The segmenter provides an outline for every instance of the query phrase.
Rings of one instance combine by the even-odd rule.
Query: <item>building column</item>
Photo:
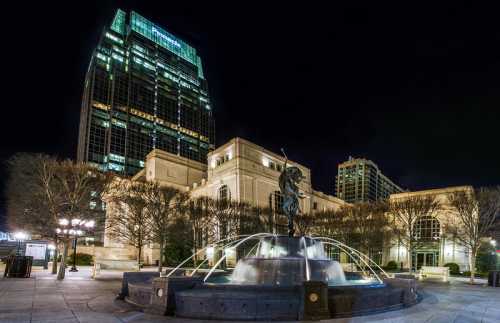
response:
[[[445,251],[445,247],[446,239],[444,235],[441,240],[442,240],[441,242],[440,251],[440,255],[438,264],[442,267],[444,264]]]

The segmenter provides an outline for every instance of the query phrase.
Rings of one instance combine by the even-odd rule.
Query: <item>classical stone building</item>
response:
[[[440,208],[435,214],[422,217],[415,222],[415,234],[421,242],[419,242],[416,249],[413,253],[412,258],[413,266],[418,269],[422,266],[442,266],[447,263],[453,262],[459,265],[461,270],[469,270],[468,257],[468,250],[459,244],[456,239],[446,233],[445,226],[450,221],[457,215],[451,206],[448,198],[452,192],[473,190],[471,186],[460,186],[439,189],[435,189],[394,194],[390,195],[390,200],[404,199],[414,196],[426,196],[433,195],[440,204]],[[399,264],[402,262],[404,267],[407,268],[407,252],[405,247],[395,238],[391,241],[388,241],[383,257],[383,263],[393,260]]]
[[[153,150],[147,155],[144,168],[133,177],[133,181],[155,181],[189,193],[192,198],[203,196],[215,198],[226,198],[264,208],[268,207],[280,211],[282,200],[279,191],[278,179],[286,160],[281,156],[242,138],[235,138],[208,154],[208,164],[202,163],[157,149]],[[445,224],[456,215],[449,202],[448,197],[451,193],[461,190],[472,190],[471,186],[462,186],[394,194],[390,195],[389,200],[403,199],[412,196],[434,195],[442,207],[435,214],[423,217],[416,222],[417,234],[422,241],[413,255],[413,263],[418,268],[423,265],[432,266],[441,266],[449,262],[456,262],[462,270],[468,270],[468,251],[444,231]],[[311,184],[311,172],[309,168],[289,160],[287,165],[292,165],[300,168],[305,178],[300,185],[300,189],[308,197],[300,201],[300,209],[307,214],[330,209],[336,210],[348,203],[336,197],[314,190]],[[134,258],[136,251],[132,248],[105,237],[104,247],[96,251],[96,258],[111,259]],[[406,248],[394,238],[386,243],[382,253],[382,265],[392,260],[407,267]],[[149,246],[143,249],[143,261],[147,264],[155,263],[159,256],[158,249]],[[109,206],[106,212],[114,212],[113,207]]]
[[[235,138],[208,154],[208,165],[180,156],[157,149],[155,149],[148,154],[145,161],[145,167],[134,176],[131,180],[154,181],[188,192],[192,198],[203,196],[215,198],[226,198],[264,208],[269,207],[276,210],[281,210],[282,197],[279,191],[278,179],[285,163],[285,158],[255,144],[241,138]],[[311,172],[309,168],[289,160],[286,165],[300,168],[305,178],[300,184],[300,189],[307,196],[300,201],[300,207],[303,213],[312,213],[329,209],[339,209],[345,202],[333,196],[314,190],[311,184]],[[154,263],[160,256],[155,248],[145,248],[143,254],[145,263]],[[115,253],[115,248],[129,248],[105,236],[104,247]],[[113,207],[108,207],[107,212],[114,212]],[[133,253],[131,249],[128,253],[121,251],[121,255]],[[108,258],[115,258],[111,253]]]

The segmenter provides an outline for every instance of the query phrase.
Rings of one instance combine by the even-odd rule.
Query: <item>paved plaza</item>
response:
[[[54,276],[43,270],[35,270],[29,279],[0,278],[0,322],[24,322],[92,323],[185,322],[194,322],[191,320],[149,315],[141,312],[123,302],[114,300],[121,284],[119,272],[103,272],[98,280],[91,280],[90,269],[82,267],[78,273],[68,273],[64,281],[57,281]],[[423,297],[419,304],[406,309],[354,318],[328,320],[324,322],[465,322],[500,322],[500,288],[485,287],[483,279],[480,285],[471,286],[460,279],[453,279],[452,283],[427,282],[419,286]]]

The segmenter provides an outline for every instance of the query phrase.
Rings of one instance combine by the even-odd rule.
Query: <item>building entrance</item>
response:
[[[418,251],[413,253],[413,265],[414,269],[419,270],[423,266],[438,266],[439,264],[439,252],[437,251]]]

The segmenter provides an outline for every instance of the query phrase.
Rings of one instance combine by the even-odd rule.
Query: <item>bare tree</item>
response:
[[[315,214],[305,213],[300,213],[295,216],[294,221],[295,227],[299,235],[304,236],[310,234],[314,228],[315,225],[317,221],[317,218]]]
[[[341,236],[346,232],[344,229],[344,224],[345,212],[341,212],[333,210],[327,210],[314,213],[316,219],[316,223],[314,229],[314,233],[318,235],[330,237],[334,238],[343,242],[348,242]]]
[[[233,236],[237,235],[239,231],[239,211],[240,207],[238,202],[233,201],[226,199],[214,199],[206,197],[202,199],[203,206],[206,211],[205,218],[205,223],[209,240],[209,242],[213,242]]]
[[[360,250],[369,257],[372,258],[374,250],[382,250],[384,238],[386,236],[388,221],[386,214],[387,210],[387,204],[381,200],[377,202],[366,202],[356,203],[352,205],[342,207],[347,216],[347,222],[345,226],[355,238]]]
[[[98,195],[104,185],[103,176],[90,166],[82,164],[76,164],[70,161],[64,161],[60,162],[50,156],[38,154],[17,154],[9,160],[9,179],[7,187],[7,197],[9,225],[14,228],[27,230],[34,236],[51,240],[57,245],[62,241],[65,251],[59,270],[58,279],[63,279],[65,271],[65,261],[67,254],[67,248],[70,238],[66,236],[58,236],[56,232],[60,219],[66,217],[83,219],[95,215],[98,209],[90,210],[90,200]],[[53,275],[57,272],[57,248],[52,268]]]
[[[187,214],[190,224],[191,222],[192,238],[192,243],[193,253],[197,255],[198,248],[202,248],[206,242],[206,233],[205,235],[206,228],[205,224],[206,220],[206,211],[204,207],[204,198],[196,198],[188,201],[186,207]],[[195,267],[198,259],[195,255],[193,260]]]
[[[395,234],[400,236],[402,245],[407,249],[407,260],[410,273],[412,270],[412,252],[420,245],[421,241],[417,239],[415,222],[423,216],[434,216],[436,212],[440,209],[441,205],[436,199],[435,195],[417,195],[415,196],[403,197],[389,201],[389,211],[392,216],[392,221],[391,225]]]
[[[59,163],[57,168],[56,177],[58,184],[61,188],[62,207],[62,211],[60,215],[66,218],[70,221],[77,219],[81,221],[93,220],[104,215],[102,209],[94,207],[91,202],[95,202],[96,197],[100,197],[105,188],[108,184],[109,177],[105,176],[94,167],[84,163],[75,163],[69,160],[66,160]],[[70,235],[64,235],[60,237],[64,247],[62,259],[57,278],[60,280],[65,278],[65,264],[71,239]]]
[[[110,238],[114,239],[120,242],[134,246],[137,250],[137,262],[140,268],[142,252],[143,247],[151,240],[151,223],[148,214],[148,201],[145,197],[146,189],[146,184],[142,182],[124,182],[127,180],[120,180],[115,182],[108,196],[108,200],[112,205],[113,211],[107,213],[106,226],[106,231]]]
[[[445,226],[447,231],[453,235],[457,240],[469,250],[469,265],[471,274],[469,282],[474,283],[474,277],[476,270],[476,258],[481,245],[481,240],[489,236],[496,225],[496,221],[497,217],[500,213],[500,187],[495,188],[481,188],[477,190],[461,191],[457,191],[450,194],[448,198],[452,207],[456,210],[456,215],[449,220]]]
[[[148,183],[145,188],[145,192],[144,196],[147,203],[147,213],[149,217],[151,226],[151,235],[152,241],[158,243],[160,251],[160,255],[158,271],[161,272],[163,265],[164,250],[167,239],[168,228],[172,219],[181,214],[188,196],[188,195],[172,187],[162,186],[158,183]]]
[[[6,190],[8,223],[11,229],[23,229],[28,231],[33,235],[37,235],[41,238],[52,240],[57,247],[58,239],[55,229],[58,223],[58,218],[63,204],[61,187],[56,177],[58,166],[58,162],[53,158],[47,155],[37,154],[20,153],[13,156],[8,162],[8,178]],[[57,274],[57,249],[56,247],[52,269],[52,273]]]
[[[273,214],[270,208],[253,207],[247,204],[242,204],[240,212],[240,227],[239,234],[253,234],[261,232],[272,232],[273,222],[272,223]]]

